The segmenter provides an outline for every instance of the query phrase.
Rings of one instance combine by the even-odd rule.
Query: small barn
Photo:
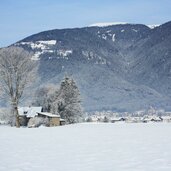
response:
[[[37,116],[35,117],[48,118],[49,120],[49,125],[50,127],[55,126],[65,125],[64,124],[64,119],[63,121],[60,117],[60,115],[53,114],[46,112],[37,112]],[[61,123],[62,121],[62,125]]]

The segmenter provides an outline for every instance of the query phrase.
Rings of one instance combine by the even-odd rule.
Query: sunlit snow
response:
[[[100,124],[78,124],[58,127],[50,128],[20,128],[20,129],[8,127],[0,127],[0,171],[76,171],[114,171],[112,170],[121,171],[171,171],[171,138],[170,134],[171,130],[171,124],[162,123],[136,124]]]
[[[15,44],[18,45],[26,45],[30,46],[33,50],[38,50],[40,51],[36,51],[32,57],[32,60],[38,60],[40,59],[40,55],[44,54],[45,53],[53,53],[53,50],[50,49],[50,46],[54,46],[57,42],[56,40],[45,40],[47,41],[42,40],[41,41],[29,42],[22,42]]]

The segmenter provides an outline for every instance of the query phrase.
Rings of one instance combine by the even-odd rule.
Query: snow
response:
[[[113,124],[109,123],[105,124],[88,124],[78,124],[65,126],[46,128],[47,127],[35,128],[19,128],[21,129],[1,126],[0,129],[0,170],[3,171],[57,171],[114,171],[112,170],[121,171],[171,171],[171,136],[169,136],[171,131],[171,124],[166,123],[146,124],[118,124],[120,123]]]
[[[137,32],[139,31],[135,29],[131,29],[135,32]]]
[[[25,115],[27,115],[27,117],[35,117],[37,114],[37,112],[41,112],[42,111],[42,107],[19,107],[18,110],[20,116]]]
[[[39,49],[43,50],[49,48],[47,46],[51,45],[55,45],[57,41],[55,40],[42,41],[44,40],[40,41],[32,42],[25,42],[17,43],[23,45],[28,45],[33,49],[41,48]]]
[[[37,45],[37,41],[36,43],[30,43],[31,48],[34,49],[39,49],[43,50],[47,48],[46,47],[45,44],[39,43]]]
[[[56,44],[56,40],[49,40],[47,41],[37,41],[41,44],[52,45],[54,45]]]
[[[3,120],[0,119],[0,126],[2,124],[3,125],[7,124],[7,122]]]
[[[82,53],[85,57],[89,57],[89,52],[88,51],[84,51],[83,49]]]
[[[151,25],[146,25],[151,29],[153,29],[161,25],[159,24],[153,24]]]
[[[108,37],[104,34],[102,34],[102,39],[106,40],[107,38]]]
[[[36,51],[38,52],[35,52],[31,59],[32,60],[39,60],[41,58],[39,58],[42,53],[43,55],[43,52]]]
[[[51,53],[55,52],[52,50],[51,51],[49,46],[53,46],[58,42],[55,40],[45,40],[47,41],[41,40],[41,41],[31,42],[22,42],[15,44],[18,45],[26,45],[30,46],[33,50],[38,50],[40,51],[36,51],[32,57],[31,59],[34,60],[38,60],[40,59],[40,55],[44,54],[45,53]]]
[[[114,43],[116,39],[115,38],[115,34],[113,34],[112,39],[112,40]]]
[[[112,30],[108,30],[107,32],[106,30],[106,33],[110,33],[111,31]]]
[[[45,112],[36,112],[39,114],[50,117],[56,117],[60,118],[60,115],[56,115],[51,113]]]
[[[98,22],[100,23],[95,23],[88,26],[91,27],[105,27],[115,25],[124,25],[129,23],[125,22]],[[149,28],[154,29],[156,27],[160,26],[160,24],[150,24],[152,25],[147,25]]]
[[[103,23],[95,23],[90,25],[89,27],[96,27],[94,26],[99,27],[105,27],[115,25],[123,25],[128,23],[122,22],[105,22]]]
[[[74,52],[71,50],[67,50],[59,49],[61,50],[57,50],[58,55],[62,57],[66,57],[72,54]]]

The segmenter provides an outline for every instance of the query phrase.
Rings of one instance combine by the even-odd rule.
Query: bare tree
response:
[[[58,86],[51,84],[49,84],[43,87],[41,87],[35,91],[34,102],[31,104],[37,106],[42,106],[44,112],[52,112],[52,109],[53,103],[56,99],[55,100],[56,96],[56,95],[59,90]]]
[[[20,127],[18,109],[18,105],[23,95],[24,90],[32,83],[34,78],[35,78],[35,74],[37,69],[35,62],[31,60],[31,54],[23,49],[24,48],[14,47],[7,47],[9,48],[4,48],[0,50],[0,82],[1,90],[3,90],[3,95],[5,95],[10,103],[12,108],[13,113],[16,119],[16,127]]]

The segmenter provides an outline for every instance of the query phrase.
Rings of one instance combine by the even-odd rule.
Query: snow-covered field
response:
[[[166,123],[133,124],[87,124],[85,123],[59,127],[49,128],[42,127],[29,129],[27,128],[19,128],[21,129],[1,126],[0,129],[0,171],[124,171],[171,171],[171,124]]]

